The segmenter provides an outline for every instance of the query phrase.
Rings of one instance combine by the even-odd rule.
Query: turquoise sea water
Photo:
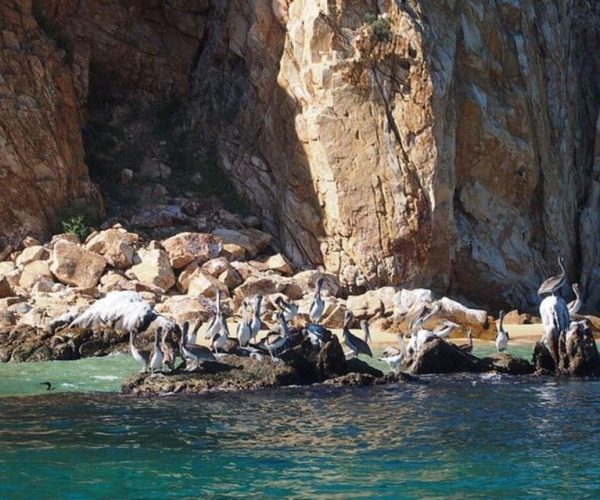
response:
[[[123,377],[139,368],[126,356],[118,356],[75,362],[0,365],[0,435],[0,498],[107,498],[111,497],[156,498],[179,496],[280,496],[344,498],[367,497],[399,498],[450,497],[597,497],[600,493],[600,454],[599,440],[600,382],[592,380],[563,380],[485,376],[422,377],[418,382],[375,388],[290,388],[246,394],[226,394],[194,397],[132,398],[109,392],[117,390]],[[40,394],[39,381],[51,380],[58,389]],[[10,397],[14,393],[35,395]]]

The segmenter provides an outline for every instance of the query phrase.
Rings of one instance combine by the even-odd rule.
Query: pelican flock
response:
[[[215,292],[214,313],[205,327],[204,338],[210,342],[210,347],[197,344],[201,321],[192,328],[186,321],[181,328],[172,320],[162,315],[142,298],[141,294],[129,291],[110,292],[83,311],[72,310],[52,321],[48,327],[53,332],[66,327],[79,328],[109,327],[128,334],[130,355],[141,365],[142,372],[174,371],[177,356],[181,357],[186,370],[194,370],[206,363],[215,363],[221,355],[233,353],[261,360],[268,359],[277,360],[297,339],[298,332],[312,344],[318,347],[329,341],[332,334],[322,323],[325,309],[325,301],[322,295],[324,280],[321,276],[316,282],[308,311],[308,323],[291,333],[290,322],[298,319],[300,310],[298,305],[279,296],[270,303],[276,307],[276,324],[262,336],[263,323],[262,310],[263,296],[259,293],[250,300],[243,299],[240,309],[241,319],[237,326],[235,337],[231,337],[220,291]],[[539,308],[544,332],[542,341],[553,353],[557,353],[557,345],[562,334],[568,340],[582,330],[578,314],[582,306],[582,295],[578,284],[571,285],[575,298],[567,304],[559,293],[568,280],[563,257],[558,257],[559,273],[544,280],[538,290],[541,300]],[[407,345],[403,332],[396,332],[397,345],[386,348],[378,360],[387,364],[392,372],[403,370],[421,355],[425,345],[435,339],[447,339],[460,325],[442,317],[433,328],[425,325],[433,322],[442,309],[441,301],[434,301],[428,306],[421,303],[403,317],[410,319]],[[350,330],[355,317],[350,310],[345,310],[341,339],[348,349],[345,355],[347,359],[365,356],[373,358],[369,321],[361,320],[362,338]],[[508,350],[510,338],[504,326],[505,313],[502,309],[499,313],[494,344],[497,351],[502,354]],[[140,349],[138,337],[150,328],[154,328],[154,339],[151,350]],[[454,346],[466,355],[471,355],[473,348],[473,336],[471,328],[466,329],[468,343]]]

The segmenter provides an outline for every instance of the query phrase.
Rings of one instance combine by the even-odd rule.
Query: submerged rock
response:
[[[524,375],[533,373],[535,369],[531,363],[524,359],[515,357],[507,353],[499,353],[495,355],[484,359],[483,361],[489,363],[495,371],[512,375]]]

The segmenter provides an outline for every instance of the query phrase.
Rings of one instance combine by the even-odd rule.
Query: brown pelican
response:
[[[503,352],[507,350],[509,338],[508,332],[505,331],[503,327],[503,321],[505,313],[502,309],[499,314],[499,322],[497,328],[495,343],[498,352]]]
[[[368,344],[371,343],[371,339],[369,325],[367,320],[363,320],[360,322],[363,333],[363,338],[364,342]]]
[[[294,303],[285,301],[282,296],[278,296],[275,302],[278,307],[282,310],[285,318],[287,322],[291,321],[298,315],[299,309],[298,305]]]
[[[187,345],[187,335],[189,328],[189,323],[185,322],[183,326],[182,333],[179,344],[181,356],[186,361],[186,367],[191,362],[196,364],[207,361],[216,361],[215,355],[206,347],[198,345]]]
[[[425,308],[421,309],[420,315],[411,326],[411,338],[409,344],[409,352],[413,353],[417,351],[417,339],[419,331],[422,329],[424,323],[433,316],[438,313],[441,309],[441,303],[436,302],[433,306],[429,312],[425,313]]]
[[[161,346],[161,342],[162,328],[159,327],[156,331],[155,335],[154,348],[150,359],[149,366],[151,372],[160,371],[162,367],[164,355]]]
[[[358,357],[359,354],[364,354],[372,358],[372,352],[368,344],[364,341],[350,332],[349,326],[354,317],[352,313],[347,310],[344,319],[343,328],[344,342],[349,348],[353,356],[354,357]]]
[[[283,313],[279,312],[277,315],[277,319],[279,323],[282,332],[281,336],[278,332],[270,332],[260,343],[261,347],[267,349],[270,354],[272,359],[274,359],[273,352],[278,352],[287,346],[290,338],[290,334],[288,326]]]
[[[229,340],[229,331],[226,317],[225,313],[221,310],[221,320],[220,322],[222,326],[220,331],[212,337],[212,346],[215,353],[219,353],[219,348],[223,353],[228,340]]]
[[[90,328],[94,326],[101,326],[110,325],[114,328],[137,333],[145,331],[152,322],[160,316],[150,305],[145,302],[139,293],[130,291],[109,292],[104,298],[98,300],[83,312],[74,318],[68,326],[72,327]],[[175,325],[164,318],[171,328]]]
[[[262,325],[262,322],[260,317],[262,300],[263,300],[263,295],[257,295],[254,300],[253,307],[254,313],[251,322],[251,338],[255,339]]]
[[[240,322],[237,327],[237,336],[238,342],[240,347],[246,347],[248,344],[252,336],[251,323],[248,319],[248,313],[247,309],[248,305],[246,301],[243,301],[242,306],[242,318]]]
[[[222,317],[221,314],[221,291],[217,288],[216,294],[216,298],[215,302],[216,304],[215,315],[209,325],[207,330],[205,334],[205,339],[211,339],[220,332],[222,327],[221,322]]]
[[[473,347],[472,332],[471,328],[467,328],[467,333],[468,343],[459,345],[458,348],[462,350],[464,352],[468,354],[472,352]]]
[[[572,301],[567,304],[567,308],[570,316],[572,318],[577,314],[581,307],[582,301],[578,283],[572,284],[572,289],[575,295],[576,299]]]
[[[538,295],[549,294],[554,294],[559,291],[561,287],[565,284],[567,278],[566,273],[564,266],[564,259],[561,255],[558,258],[558,263],[561,271],[558,275],[552,276],[545,280],[541,285],[538,290]]]
[[[416,336],[416,352],[419,352],[421,348],[425,343],[434,338],[445,338],[456,328],[460,325],[448,320],[446,320],[441,324],[445,325],[443,327],[434,331],[423,328],[419,330]]]
[[[142,373],[143,372],[147,371],[149,365],[150,357],[150,352],[145,350],[139,350],[134,344],[134,339],[135,333],[132,331],[130,331],[130,339],[129,341],[130,351],[134,359],[143,365]]]
[[[544,341],[548,347],[554,349],[561,333],[569,328],[570,321],[569,312],[566,304],[562,298],[554,296],[549,296],[544,299],[539,307],[540,315],[544,329]]]
[[[315,324],[320,322],[322,318],[324,311],[324,302],[321,296],[321,290],[324,284],[324,280],[322,277],[317,280],[314,295],[309,311],[309,319],[311,323]]]
[[[387,363],[391,370],[397,373],[406,360],[407,356],[406,348],[402,334],[398,332],[397,337],[399,348],[393,347],[387,347],[384,351],[381,358],[378,359]]]

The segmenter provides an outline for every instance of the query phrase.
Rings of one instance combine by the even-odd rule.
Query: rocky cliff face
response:
[[[536,288],[546,274],[556,272],[556,255],[565,255],[571,280],[582,281],[589,310],[600,306],[598,239],[599,206],[598,167],[594,154],[598,113],[598,82],[600,7],[593,2],[502,0],[490,3],[476,0],[366,1],[303,0],[102,2],[91,0],[67,2],[42,1],[46,13],[76,48],[89,55],[90,94],[118,89],[146,99],[182,98],[186,105],[185,133],[200,144],[214,145],[221,165],[296,264],[322,265],[352,288],[384,284],[423,285],[496,306],[507,303],[534,306]]]
[[[65,52],[41,30],[33,16],[31,1],[8,0],[0,3],[0,178],[2,182],[2,194],[0,198],[0,237],[17,236],[22,233],[46,234],[53,222],[57,211],[73,202],[98,201],[97,194],[90,181],[85,163],[80,130],[80,107],[85,98],[87,63],[78,53],[68,65]]]

